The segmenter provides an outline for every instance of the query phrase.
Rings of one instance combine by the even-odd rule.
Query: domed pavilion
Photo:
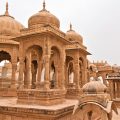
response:
[[[18,57],[19,46],[19,42],[17,42],[11,39],[14,37],[18,36],[20,34],[20,30],[24,28],[24,26],[20,23],[13,18],[15,17],[13,17],[9,14],[8,3],[6,3],[6,9],[5,14],[1,15],[0,16],[0,62],[5,61],[5,60],[9,61],[12,67],[12,72],[10,80],[8,77],[7,79],[7,75],[5,75],[6,77],[3,78],[1,75],[0,80],[0,96],[16,96],[16,74],[18,59],[19,55]]]

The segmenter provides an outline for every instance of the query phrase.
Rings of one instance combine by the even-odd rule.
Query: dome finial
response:
[[[45,9],[46,5],[45,0],[43,2],[43,10],[47,10]]]
[[[72,30],[72,24],[70,22],[70,30]]]
[[[8,6],[8,2],[6,2],[6,8],[5,15],[8,16],[9,16]]]

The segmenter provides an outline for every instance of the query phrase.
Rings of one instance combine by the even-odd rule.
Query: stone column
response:
[[[116,81],[116,94],[117,92],[116,98],[119,98],[119,88],[118,81]]]
[[[113,97],[115,100],[116,96],[116,87],[114,79],[113,81]]]
[[[109,88],[111,99],[115,98],[114,97],[114,92],[113,85],[113,81],[111,80],[109,80]]]
[[[58,66],[58,88],[61,88],[61,68],[62,67]]]
[[[16,88],[16,77],[17,67],[17,63],[12,63],[12,75],[11,88]]]
[[[44,78],[45,76],[45,80],[44,83],[45,81],[44,88],[45,90],[49,90],[50,88],[50,55],[45,55],[44,58],[43,63],[44,61],[45,69],[45,74]]]
[[[120,98],[120,83],[118,79],[118,98]]]
[[[25,58],[23,50],[24,50],[23,46],[23,42],[20,42],[19,49],[19,82],[18,80],[19,87],[21,90],[24,86],[24,77],[23,79],[24,69],[25,67],[24,62]]]
[[[39,58],[38,65],[37,77],[36,88],[39,89],[40,89],[40,84],[41,78],[42,66],[41,68],[42,64],[40,60]]]
[[[82,69],[81,67],[82,74],[82,78],[81,82],[82,80],[81,84],[82,82],[81,87],[86,84],[86,78],[87,80],[86,76],[86,72],[85,68],[86,70],[85,65],[86,64],[82,63]]]
[[[20,89],[23,88],[24,82],[23,78],[24,68],[24,59],[22,58],[20,58],[19,69],[19,80],[18,84],[19,82],[19,87]]]
[[[81,87],[87,83],[88,82],[87,77],[87,62],[83,56],[81,63],[81,70],[82,74]]]
[[[28,88],[27,75],[28,70],[27,67],[27,59],[26,57],[24,64],[24,88],[27,89]]]
[[[58,77],[61,77],[61,89],[63,89],[64,91],[65,87],[65,57],[66,59],[65,51],[63,50],[61,55],[60,62],[60,67],[61,65],[60,69],[60,73],[58,74],[62,74]]]
[[[80,75],[79,74],[80,70],[79,61],[79,55],[75,55],[77,56],[74,58],[74,81],[76,89],[80,89],[79,81]]]
[[[36,87],[36,82],[37,74],[38,66],[33,64],[32,62],[31,64],[31,68],[32,78],[32,82],[31,80],[32,86],[31,85],[32,89],[35,89]]]
[[[26,75],[27,75],[26,79],[27,83],[27,88],[30,89],[31,89],[31,54],[29,53],[27,57],[26,65],[28,65],[26,67],[27,71]]]
[[[56,84],[55,82],[55,88],[58,89],[59,88],[58,77],[58,67],[59,66],[55,65],[55,80]]]
[[[66,65],[65,66],[65,85],[67,88],[69,83],[68,74],[68,69]]]
[[[84,83],[85,85],[88,81],[87,76],[87,67],[85,65],[84,70],[84,77],[85,83]]]

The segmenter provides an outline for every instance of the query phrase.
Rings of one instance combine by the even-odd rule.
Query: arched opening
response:
[[[58,88],[59,84],[59,80],[58,73],[59,75],[58,71],[60,70],[58,70],[60,65],[60,61],[59,63],[60,57],[60,52],[58,48],[54,46],[51,48],[50,66],[50,88],[53,89]]]
[[[24,66],[24,84],[25,88],[30,88],[35,89],[36,87],[36,85],[39,80],[40,83],[41,79],[41,75],[42,77],[41,73],[43,68],[42,53],[43,55],[42,47],[36,45],[32,45],[34,46],[29,47],[27,51],[26,52],[26,56],[24,62],[25,66],[24,64],[25,68]]]
[[[73,84],[74,82],[74,76],[73,63],[71,61],[68,66],[68,74],[69,80],[69,84]]]
[[[105,107],[100,104],[96,102],[86,102],[88,103],[84,103],[80,104],[80,108],[78,108],[78,109],[82,108],[81,115],[82,113],[82,117],[80,118],[87,120],[108,120],[108,114],[106,110],[104,109]]]
[[[66,86],[69,87],[71,83],[72,85],[74,82],[74,71],[73,58],[71,56],[67,56],[66,59],[66,72],[65,70],[66,74]]]
[[[4,51],[0,51],[0,87],[3,88],[10,88],[11,85],[12,71],[11,56],[8,52]]]
[[[11,56],[8,52],[4,51],[0,51],[0,62],[4,60],[12,61],[11,60]]]

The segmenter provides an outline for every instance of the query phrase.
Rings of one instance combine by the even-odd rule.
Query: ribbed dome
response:
[[[83,88],[82,88],[84,93],[91,94],[96,94],[105,93],[107,89],[107,87],[102,83],[101,82],[101,81],[100,81],[95,80],[91,81],[84,85]]]
[[[19,34],[21,29],[24,28],[23,25],[16,21],[13,17],[9,15],[8,8],[8,2],[6,5],[6,10],[5,14],[0,16],[0,35],[6,35],[9,36],[7,35],[12,36]]]
[[[77,33],[73,30],[72,29],[72,25],[70,25],[70,29],[71,30],[67,31],[66,35],[66,39],[69,39],[67,40],[78,42],[79,44],[83,44],[83,39],[81,35]]]
[[[28,22],[28,26],[31,27],[37,26],[40,25],[46,25],[46,24],[59,28],[60,26],[60,22],[58,18],[45,9],[45,3],[43,3],[43,9],[41,11],[34,15],[29,18]]]
[[[24,27],[12,17],[10,16],[3,15],[1,16],[0,17],[0,35],[8,35],[12,36],[13,34],[13,36],[19,34],[21,29]]]

